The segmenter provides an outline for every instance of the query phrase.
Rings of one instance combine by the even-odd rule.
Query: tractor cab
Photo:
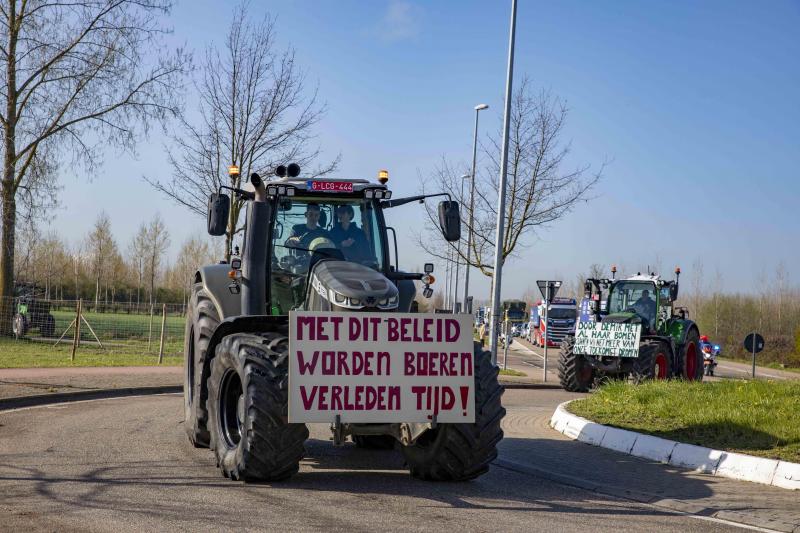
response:
[[[628,323],[642,323],[643,332],[654,334],[658,332],[666,332],[667,322],[672,316],[673,292],[674,282],[668,282],[655,275],[646,276],[639,275],[626,279],[613,282],[610,287],[606,308],[608,313],[603,319],[604,321]]]

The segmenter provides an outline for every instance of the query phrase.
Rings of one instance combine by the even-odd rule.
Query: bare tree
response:
[[[105,212],[101,212],[94,224],[92,229],[85,239],[85,249],[89,258],[91,271],[95,287],[95,307],[97,307],[100,299],[101,285],[106,279],[107,271],[111,263],[113,255],[116,254],[116,246],[111,231],[111,220]]]
[[[147,224],[142,223],[139,228],[136,234],[132,239],[128,248],[128,259],[131,270],[134,273],[137,290],[136,299],[137,306],[141,301],[141,292],[144,276],[146,259],[148,244],[148,229]]]
[[[152,307],[155,300],[156,279],[162,264],[163,257],[170,243],[170,239],[168,231],[161,217],[157,213],[147,227],[147,247],[145,250],[145,270],[149,285],[149,302]]]
[[[523,247],[525,238],[559,220],[581,202],[588,201],[591,189],[601,178],[604,165],[595,173],[590,173],[588,166],[566,171],[562,169],[570,147],[561,140],[568,111],[564,103],[545,90],[533,95],[530,82],[524,78],[512,99],[511,113],[505,234],[501,244],[503,262]],[[500,135],[494,135],[481,148],[488,165],[476,175],[474,212],[470,213],[467,193],[462,197],[461,176],[465,169],[456,168],[445,160],[441,164],[423,187],[423,191],[446,191],[462,204],[462,236],[469,232],[472,217],[473,241],[469,251],[464,246],[459,250],[456,243],[445,243],[438,229],[438,217],[434,208],[427,207],[428,222],[426,230],[418,235],[418,243],[423,250],[440,259],[446,258],[449,249],[487,276],[493,276],[493,259],[495,243],[496,210],[500,163]]]
[[[184,242],[178,254],[178,257],[171,270],[173,282],[182,294],[182,300],[186,303],[188,294],[194,281],[194,273],[201,266],[213,262],[213,254],[208,242],[197,236],[194,236]]]
[[[240,175],[230,176],[227,171],[229,164],[238,166],[243,177],[255,172],[270,175],[277,164],[295,162],[304,167],[311,164],[321,153],[312,144],[312,131],[324,111],[317,103],[316,91],[306,97],[305,77],[296,64],[294,52],[290,49],[277,52],[274,20],[267,16],[258,23],[252,25],[245,5],[236,8],[222,51],[212,46],[207,49],[200,79],[195,84],[200,97],[199,124],[194,124],[185,117],[181,118],[179,132],[173,135],[174,148],[167,151],[173,174],[167,181],[145,178],[153,186],[175,202],[204,218],[209,194],[217,191],[220,185],[241,187]],[[230,256],[233,236],[242,229],[237,225],[243,202],[239,200],[232,203],[226,239],[226,257]],[[308,174],[319,175],[335,170],[339,158]]]
[[[60,162],[81,163],[90,168],[99,163],[100,149],[109,143],[133,150],[138,126],[162,120],[178,111],[177,89],[188,60],[181,50],[170,56],[161,45],[162,27],[159,19],[170,11],[171,0],[4,0],[0,6],[0,60],[5,74],[0,91],[0,131],[2,135],[2,170],[0,194],[2,198],[2,234],[0,256],[0,299],[13,292],[14,241],[19,201],[49,194],[45,186],[52,181],[52,169]]]

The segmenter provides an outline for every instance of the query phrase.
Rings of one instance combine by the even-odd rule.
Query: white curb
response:
[[[718,476],[770,485],[791,490],[800,490],[800,464],[757,457],[681,443],[635,432],[613,428],[596,423],[568,412],[566,406],[571,402],[564,402],[557,407],[551,418],[550,424],[552,428],[572,439],[639,457]]]

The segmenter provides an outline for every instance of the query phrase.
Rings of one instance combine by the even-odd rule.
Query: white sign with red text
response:
[[[289,423],[332,422],[338,414],[342,423],[364,423],[430,422],[433,418],[442,423],[474,423],[475,387],[472,318],[469,314],[422,314],[307,312],[290,312],[289,361]]]

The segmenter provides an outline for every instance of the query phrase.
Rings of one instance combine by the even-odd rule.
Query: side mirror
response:
[[[670,300],[674,302],[675,301],[677,300],[678,296],[678,284],[676,283],[671,285],[670,286],[669,290],[670,296]]]
[[[207,229],[209,234],[215,236],[220,236],[225,234],[227,228],[230,209],[230,196],[220,193],[212,193],[209,198],[207,221]]]
[[[458,201],[443,201],[439,203],[438,210],[440,228],[446,241],[453,242],[460,240],[461,232],[461,224]]]

